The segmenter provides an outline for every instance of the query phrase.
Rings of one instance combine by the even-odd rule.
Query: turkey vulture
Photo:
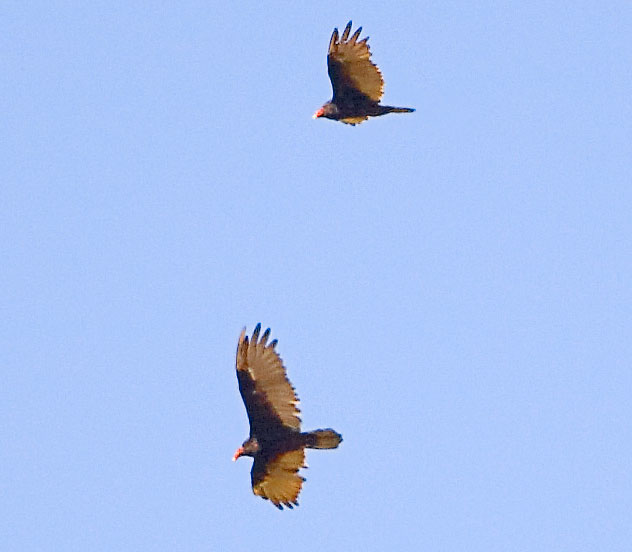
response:
[[[298,506],[297,498],[304,480],[298,473],[299,468],[305,467],[305,448],[328,449],[337,448],[343,437],[332,429],[323,429],[307,432],[300,432],[299,401],[294,389],[287,377],[282,360],[275,349],[277,343],[276,339],[266,344],[271,331],[268,327],[259,341],[261,324],[257,324],[250,341],[243,330],[239,339],[236,358],[236,368],[240,392],[244,401],[250,425],[250,436],[234,454],[233,461],[242,456],[250,456],[254,458],[251,475],[253,493],[271,502],[278,508]]]
[[[393,112],[397,113],[412,112],[416,109],[380,105],[379,101],[383,94],[383,78],[378,68],[370,59],[370,51],[367,43],[368,37],[358,41],[362,28],[361,26],[349,39],[352,24],[350,20],[339,40],[338,29],[334,29],[330,41],[327,60],[329,76],[332,84],[333,92],[332,100],[326,103],[314,114],[313,118],[323,117],[354,125],[362,122],[371,116],[378,116]]]

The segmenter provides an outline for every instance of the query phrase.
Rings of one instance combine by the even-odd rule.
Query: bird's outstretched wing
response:
[[[359,95],[364,96],[377,103],[382,98],[384,81],[378,68],[370,59],[371,54],[367,43],[368,37],[358,41],[362,26],[349,38],[352,24],[350,20],[340,38],[338,34],[338,28],[334,29],[329,45],[328,56],[328,71],[333,90],[333,102],[336,103],[340,100]]]
[[[298,503],[297,499],[305,479],[297,473],[300,468],[305,466],[305,453],[303,448],[279,454],[271,459],[266,459],[259,456],[255,458],[251,473],[253,493],[271,501],[277,508],[281,509],[285,506],[291,508]]]
[[[278,340],[266,344],[271,330],[267,329],[259,340],[261,325],[258,323],[250,339],[245,334],[245,328],[241,333],[237,347],[236,368],[240,391],[248,414],[251,435],[262,437],[273,434],[281,424],[295,431],[300,431],[300,411],[298,407],[299,401],[294,389],[287,377],[282,360],[275,349]]]

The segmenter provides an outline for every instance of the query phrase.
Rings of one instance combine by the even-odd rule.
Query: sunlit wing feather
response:
[[[355,117],[349,117],[341,118],[340,121],[344,123],[353,125],[361,123],[369,118],[367,117],[369,116],[359,116]]]
[[[260,323],[254,330],[251,340],[245,334],[245,329],[242,331],[237,348],[236,367],[240,391],[249,417],[251,434],[265,435],[270,427],[280,423],[289,428],[300,431],[300,411],[298,407],[299,400],[292,385],[289,381],[281,358],[275,350],[276,340],[267,345],[270,329],[266,330],[259,341]]]
[[[336,102],[337,98],[352,95],[361,94],[376,102],[380,100],[383,94],[383,87],[384,83],[381,73],[378,68],[370,59],[371,53],[367,43],[368,37],[358,41],[359,36],[362,29],[361,27],[349,38],[351,27],[351,20],[347,25],[340,39],[338,39],[338,29],[334,30],[330,42],[328,54],[328,70],[333,90],[333,101]]]
[[[290,508],[298,504],[297,499],[305,479],[297,473],[300,468],[305,466],[305,453],[303,448],[279,454],[270,460],[266,460],[259,457],[255,458],[251,473],[253,493],[269,500],[279,508],[286,506]]]

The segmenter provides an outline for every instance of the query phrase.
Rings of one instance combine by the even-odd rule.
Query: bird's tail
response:
[[[321,449],[336,449],[342,440],[342,436],[332,429],[319,429],[304,434],[306,437],[306,445],[308,448]]]
[[[404,113],[413,112],[416,110],[413,108],[404,107],[382,106],[385,110],[384,114],[385,113]]]

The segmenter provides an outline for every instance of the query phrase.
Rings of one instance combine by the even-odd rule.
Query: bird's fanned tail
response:
[[[342,436],[332,429],[319,429],[306,433],[306,445],[308,448],[321,449],[336,449],[342,440]]]

